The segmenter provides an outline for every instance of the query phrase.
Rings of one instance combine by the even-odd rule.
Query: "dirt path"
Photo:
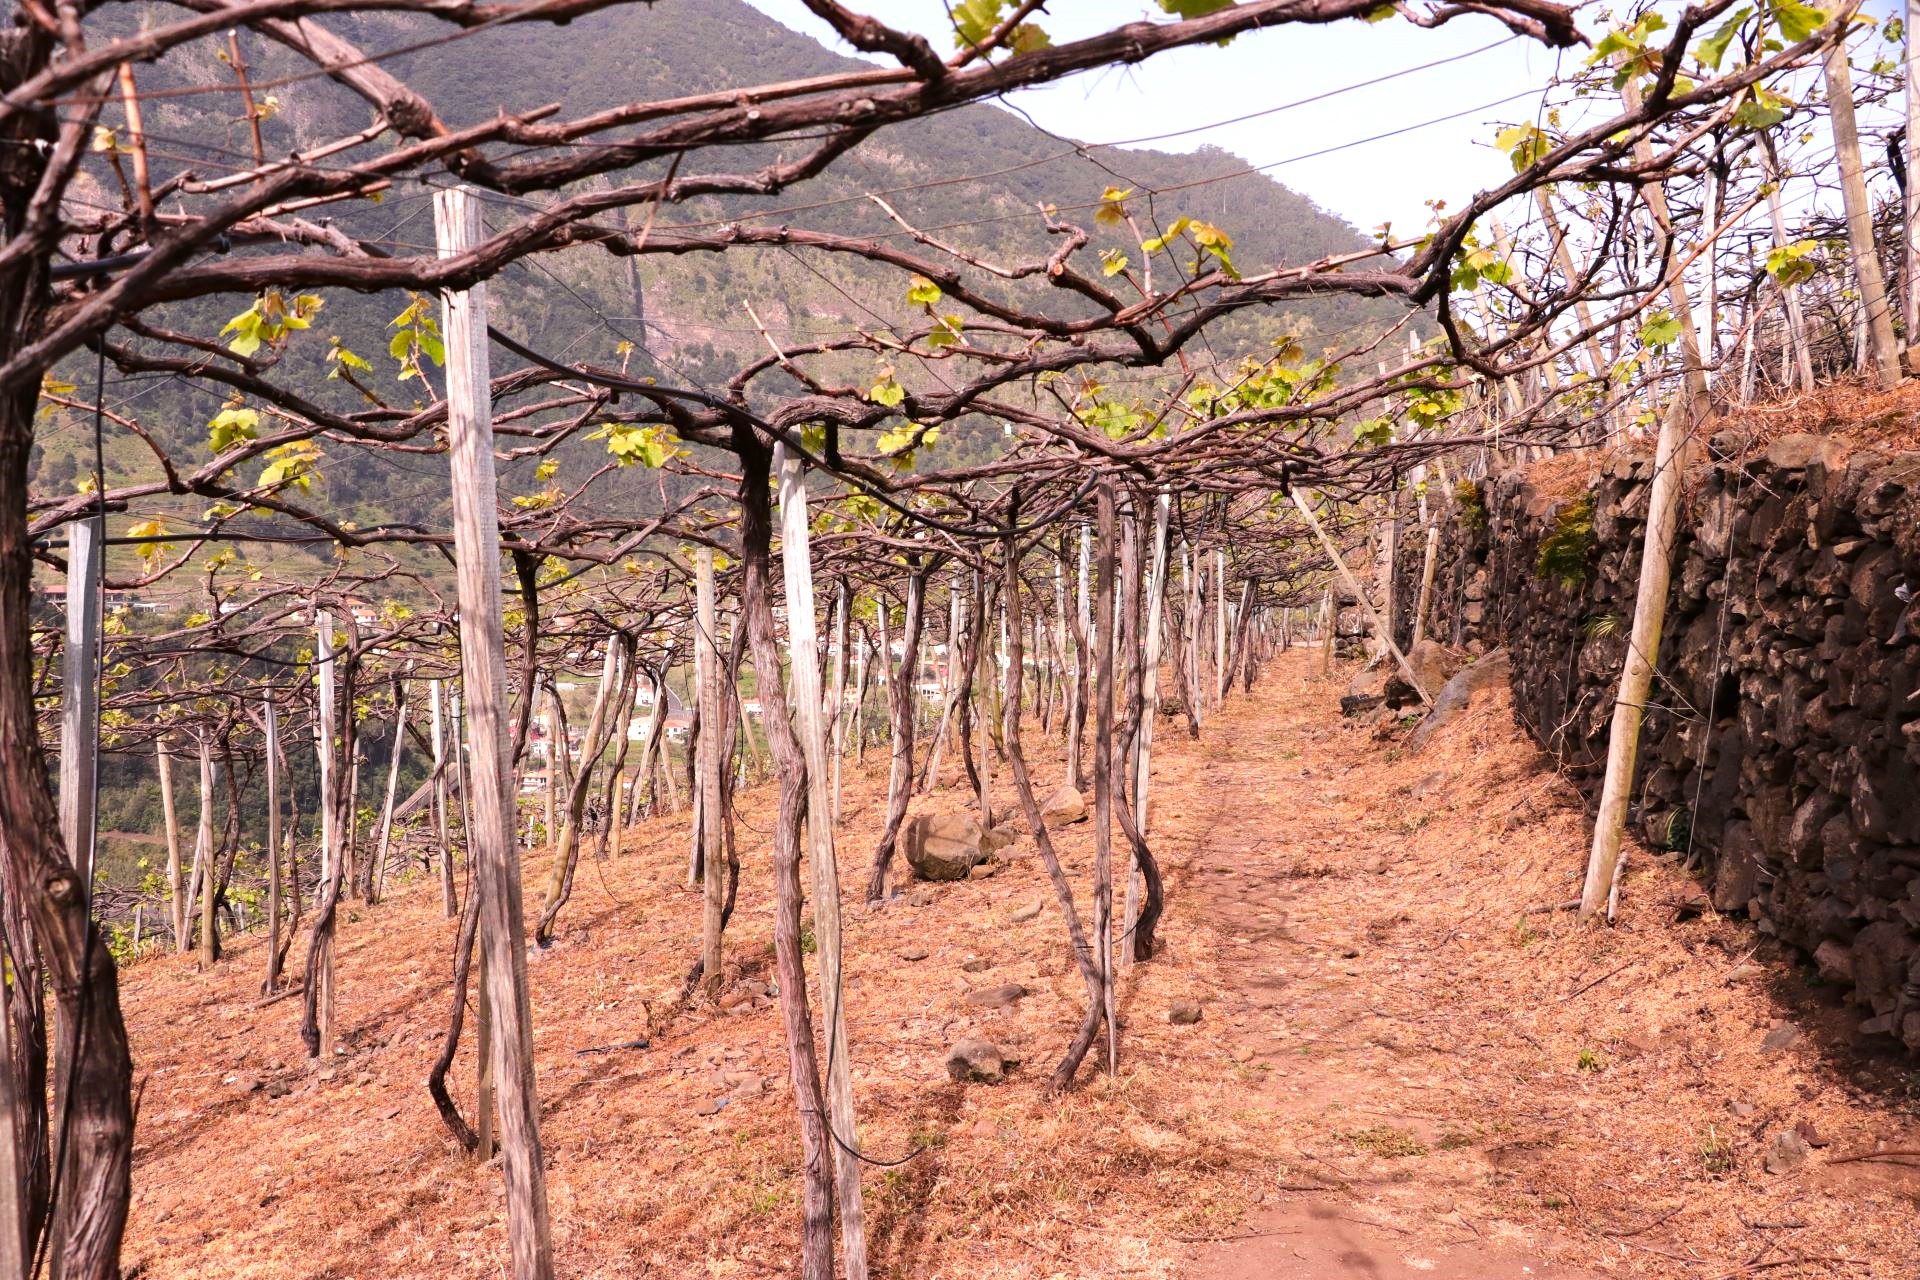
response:
[[[1827,1166],[1829,1155],[1916,1144],[1910,1095],[1873,1098],[1858,1087],[1897,1068],[1818,1040],[1846,1015],[1775,988],[1741,954],[1762,940],[1724,919],[1669,923],[1695,889],[1682,875],[1640,860],[1618,930],[1587,931],[1565,915],[1525,915],[1528,905],[1568,899],[1586,835],[1572,792],[1514,732],[1504,691],[1490,693],[1418,758],[1333,713],[1338,687],[1287,661],[1257,704],[1230,707],[1207,752],[1218,785],[1204,801],[1168,811],[1164,838],[1187,844],[1204,913],[1220,936],[1224,990],[1205,1016],[1227,1021],[1276,1156],[1272,1190],[1227,1240],[1196,1248],[1186,1272],[1197,1280],[1653,1275],[1920,1275],[1915,1172],[1878,1161]],[[1824,1145],[1792,1168],[1766,1169],[1773,1137],[1800,1122]]]

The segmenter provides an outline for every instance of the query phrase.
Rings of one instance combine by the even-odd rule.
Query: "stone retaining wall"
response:
[[[1851,986],[1867,1033],[1890,1033],[1920,1051],[1920,634],[1920,453],[1853,452],[1830,437],[1789,434],[1760,447],[1729,434],[1715,437],[1687,478],[1660,666],[1645,725],[1630,819],[1650,846],[1689,851],[1702,862],[1718,909],[1748,912],[1761,927],[1809,953],[1828,979]],[[1652,466],[1650,456],[1617,455],[1595,482],[1565,470],[1571,459],[1497,476],[1449,506],[1428,629],[1435,638],[1473,650],[1502,645],[1510,652],[1517,715],[1590,795],[1598,790],[1613,699],[1628,640]],[[1421,538],[1409,530],[1396,574],[1402,601],[1418,590]],[[1562,582],[1541,573],[1541,550],[1550,538],[1572,573]],[[1590,531],[1566,516],[1591,503]]]

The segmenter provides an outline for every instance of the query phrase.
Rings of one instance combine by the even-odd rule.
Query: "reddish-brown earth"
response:
[[[1163,955],[1125,977],[1120,1074],[1082,1070],[1078,1090],[1051,1100],[1042,1085],[1077,1020],[1083,993],[1030,839],[990,878],[930,888],[927,904],[848,910],[847,998],[864,1147],[877,1157],[920,1156],[865,1180],[875,1275],[885,1277],[1587,1277],[1912,1277],[1920,1272],[1920,1169],[1866,1152],[1920,1148],[1919,1077],[1847,1044],[1848,1019],[1738,921],[1692,913],[1692,882],[1637,852],[1612,931],[1526,908],[1571,897],[1586,846],[1575,797],[1514,729],[1503,690],[1484,695],[1419,757],[1336,715],[1338,688],[1292,654],[1190,742],[1163,721],[1155,764],[1154,839],[1169,875]],[[452,930],[424,881],[344,917],[339,957],[340,1060],[309,1065],[297,1037],[298,1000],[257,1005],[261,950],[244,941],[209,975],[170,955],[135,964],[124,984],[142,1095],[127,1266],[140,1278],[497,1277],[506,1247],[498,1169],[470,1163],[444,1135],[422,1084],[444,1024]],[[530,965],[556,1246],[565,1278],[791,1275],[798,1219],[796,1135],[776,1011],[747,994],[770,970],[764,792],[743,813],[741,906],[729,941],[729,1009],[675,1009],[700,920],[674,818],[628,831],[625,856],[583,868],[555,946]],[[999,1086],[950,1084],[941,1064],[948,1043],[970,1033],[996,1040],[1023,1061]],[[850,776],[841,845],[850,885],[877,829],[877,777]],[[1823,1144],[1783,1173],[1763,1167],[1773,1135],[1801,1123]],[[1034,992],[1005,1011],[968,1005],[966,992],[1010,982]],[[1084,905],[1091,846],[1084,824],[1064,839]],[[1174,999],[1205,1007],[1197,1026],[1169,1024]],[[646,1035],[650,1049],[580,1053]],[[463,1049],[454,1082],[471,1092],[471,1051]],[[959,808],[951,786],[930,803]]]

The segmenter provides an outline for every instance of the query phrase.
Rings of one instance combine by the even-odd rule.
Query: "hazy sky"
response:
[[[1585,50],[1553,51],[1511,35],[1494,19],[1470,14],[1434,31],[1417,28],[1399,18],[1372,25],[1352,20],[1322,27],[1300,25],[1242,35],[1227,47],[1205,47],[1162,54],[1137,67],[1090,73],[1045,89],[1021,92],[1012,100],[1046,128],[1084,141],[1113,142],[1183,130],[1280,106],[1444,59],[1459,59],[1318,102],[1149,144],[1170,151],[1216,144],[1259,166],[1281,162],[1267,172],[1365,231],[1391,220],[1397,234],[1417,233],[1428,225],[1427,199],[1441,198],[1453,205],[1511,172],[1506,158],[1490,146],[1499,126],[1533,116],[1541,88],[1560,66],[1576,67]],[[1161,11],[1138,0],[1057,0],[1041,23],[1058,42]],[[950,28],[941,0],[851,0],[852,7],[928,36],[942,52],[951,46]],[[798,0],[748,0],[782,23],[850,53]],[[1582,14],[1581,28],[1598,39],[1606,25],[1590,11]],[[1898,0],[1868,0],[1868,13],[1891,13]]]

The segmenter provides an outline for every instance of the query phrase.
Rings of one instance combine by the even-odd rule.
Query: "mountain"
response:
[[[1094,226],[1091,206],[1107,187],[1133,188],[1144,235],[1183,215],[1214,223],[1235,237],[1234,259],[1244,272],[1350,250],[1366,243],[1354,228],[1230,154],[1210,147],[1188,154],[1105,148],[1087,154],[998,105],[976,105],[885,129],[820,176],[772,197],[693,201],[660,211],[656,230],[736,218],[908,242],[866,194],[879,191],[914,225],[1002,263],[1038,260],[1057,246],[1038,209],[1048,203],[1095,234],[1085,262],[1102,246],[1142,256],[1128,229]],[[494,322],[552,356],[615,363],[618,343],[636,344],[631,369],[677,383],[713,386],[765,347],[748,306],[785,346],[905,318],[904,276],[846,257],[757,249],[629,260],[588,248],[538,258],[509,269],[492,288]],[[382,61],[426,96],[453,127],[555,101],[569,117],[631,101],[828,74],[860,65],[735,0],[662,0],[589,15],[560,28],[529,24],[501,27]],[[330,511],[363,524],[391,518],[445,526],[445,469],[438,459],[378,457],[359,451],[328,462],[324,497]],[[307,69],[279,47],[250,36],[242,51],[277,108],[265,125],[267,154],[279,154],[366,127],[364,102],[325,78],[272,83]],[[208,177],[251,162],[247,130],[230,95],[153,97],[146,120],[159,171],[190,162]],[[1288,333],[1312,352],[1341,334],[1391,318],[1394,304],[1331,296],[1234,318],[1210,333],[1208,354],[1228,361]],[[325,334],[372,358],[385,350],[385,326],[406,299],[332,293],[315,330],[291,344],[279,374],[347,408],[353,393],[324,379]],[[431,243],[431,189],[412,184],[375,205],[335,211],[354,234],[414,250]],[[201,449],[220,397],[174,384],[142,389],[142,424],[186,451]],[[369,52],[407,47],[449,30],[412,14],[322,18]],[[221,39],[140,72],[143,91],[232,82]],[[71,419],[46,433],[40,481],[65,489],[91,468],[84,425]],[[227,299],[172,310],[172,325],[211,337],[242,302]],[[131,441],[109,453],[114,480],[151,463]],[[645,506],[652,500],[639,484],[613,478],[601,499]],[[90,195],[117,204],[119,191],[96,161]],[[738,149],[736,168],[751,169],[776,152],[773,145]],[[506,475],[515,493],[533,488],[531,461]],[[852,378],[878,362],[863,353],[839,358]],[[585,467],[599,446],[582,443],[560,459]],[[497,225],[516,215],[511,203],[494,198],[488,214]],[[386,392],[404,392],[382,360]],[[1045,298],[1044,306],[1070,307],[1077,299]],[[958,430],[940,448],[967,447]],[[102,24],[138,20],[105,13]]]

